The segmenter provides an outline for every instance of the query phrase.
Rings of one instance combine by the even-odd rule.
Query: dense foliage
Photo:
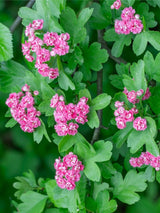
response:
[[[101,0],[97,1],[85,0],[78,1],[74,0],[36,0],[32,8],[26,7],[20,7],[18,14],[22,19],[21,46],[17,42],[13,30],[4,25],[4,21],[0,19],[0,84],[1,100],[3,108],[1,122],[2,142],[0,150],[3,154],[1,169],[3,175],[2,179],[8,179],[9,191],[13,182],[14,193],[8,192],[13,211],[23,213],[49,213],[53,212],[61,213],[92,212],[96,213],[127,212],[152,212],[159,212],[160,208],[157,196],[160,179],[160,157],[159,150],[160,106],[159,102],[160,86],[160,35],[159,28],[160,24],[159,13],[160,2],[153,0]],[[152,202],[154,199],[156,203],[155,207]],[[1,187],[4,191],[3,180]],[[5,207],[0,205],[3,212]],[[15,177],[14,181],[10,179]]]

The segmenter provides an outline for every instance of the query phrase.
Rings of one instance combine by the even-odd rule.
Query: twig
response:
[[[98,42],[101,43],[102,48],[106,49],[107,50],[110,57],[112,59],[117,63],[122,63],[126,64],[127,62],[122,58],[121,57],[117,58],[113,56],[112,57],[111,51],[107,45],[103,38],[104,31],[102,30],[98,30]],[[98,128],[95,128],[91,142],[92,145],[98,138],[100,133],[100,129],[103,128],[102,121],[102,110],[98,110],[97,112],[100,123]],[[103,80],[103,69],[101,70],[97,73],[97,95],[101,94],[103,91],[102,92]]]
[[[11,33],[13,33],[19,25],[21,23],[22,19],[18,16],[13,23],[10,28]],[[29,0],[29,1],[25,7],[31,8],[35,2],[35,0]]]
[[[99,120],[100,123],[98,128],[95,128],[91,142],[92,145],[98,138],[100,133],[100,127],[102,123],[102,110],[98,110],[97,112]],[[101,69],[97,74],[97,95],[100,95],[103,91],[102,87],[103,85],[103,69]],[[102,31],[98,30],[98,40],[101,44],[102,48],[103,46],[103,40],[102,42],[103,38],[101,36],[101,32]]]

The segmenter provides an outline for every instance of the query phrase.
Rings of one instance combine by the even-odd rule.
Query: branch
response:
[[[91,142],[92,145],[98,138],[100,133],[100,129],[102,122],[102,110],[98,110],[97,112],[99,120],[100,123],[98,128],[95,128]],[[102,86],[103,88],[103,69],[101,69],[97,74],[97,95],[100,95],[103,91]],[[102,48],[103,46],[103,41],[102,41],[103,39],[101,35],[101,31],[99,29],[98,32],[98,42],[101,43]]]
[[[103,38],[104,31],[102,30],[98,30],[98,42],[101,43],[102,48],[106,49],[107,50],[109,55],[111,59],[115,61],[115,62],[121,64],[119,63],[123,63],[126,64],[127,62],[122,58],[121,57],[117,58],[113,56],[112,56],[110,48],[109,48]],[[100,132],[100,128],[101,129],[103,125],[102,124],[102,110],[98,110],[97,112],[100,123],[98,128],[95,128],[91,142],[92,145],[96,140],[98,140]],[[103,82],[103,69],[101,70],[97,73],[97,95],[101,94],[103,91],[102,92]]]
[[[10,28],[11,33],[13,33],[19,25],[21,23],[22,19],[18,16],[13,23]],[[35,2],[35,0],[29,0],[29,1],[25,7],[31,8]]]

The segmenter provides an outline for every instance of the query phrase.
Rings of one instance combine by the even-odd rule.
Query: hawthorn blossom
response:
[[[133,128],[137,130],[138,131],[142,131],[146,129],[147,127],[147,123],[146,119],[142,119],[141,117],[137,117],[133,122]]]
[[[35,66],[40,74],[45,77],[50,77],[48,78],[53,79],[58,78],[59,74],[58,68],[50,68],[48,64],[47,64],[51,59],[51,57],[55,57],[57,55],[61,56],[67,54],[69,51],[69,46],[67,42],[70,38],[70,35],[67,33],[63,33],[59,35],[57,33],[53,32],[48,32],[44,34],[43,39],[40,39],[40,38],[36,36],[36,31],[39,30],[43,29],[43,20],[41,19],[39,20],[35,20],[26,27],[25,34],[28,38],[28,39],[29,40],[24,42],[26,43],[22,44],[22,50],[23,54],[25,57],[29,62],[33,62],[35,59]]]
[[[30,91],[30,86],[26,84],[22,87],[22,92],[16,93],[11,93],[6,101],[6,105],[9,107],[13,118],[20,124],[20,128],[25,132],[29,132],[30,133],[34,131],[35,129],[41,125],[41,122],[38,117],[41,115],[40,111],[37,111],[35,107],[34,106],[34,99],[31,92]],[[35,94],[38,95],[38,91],[33,91],[37,93]]]
[[[133,34],[137,34],[141,32],[143,28],[143,25],[140,19],[139,20],[139,15],[137,14],[135,14],[135,10],[131,7],[127,7],[129,8],[124,8],[121,14],[121,20],[115,20],[115,25],[114,23],[115,31],[118,34],[124,34],[126,35],[131,33],[132,32]],[[116,9],[114,5],[114,4],[110,7],[112,7],[112,9]]]
[[[121,0],[117,0],[111,5],[111,9],[115,9],[118,10],[121,6]]]
[[[64,157],[63,156],[62,163],[60,156],[59,158],[55,160],[54,167],[56,170],[55,180],[56,180],[58,186],[63,189],[65,188],[68,190],[74,190],[75,186],[76,186],[75,183],[76,182],[80,180],[80,171],[82,171],[84,170],[84,166],[83,166],[81,161],[79,161],[77,155],[74,155],[71,151],[69,154]]]
[[[77,134],[77,130],[79,126],[77,123],[79,123],[83,124],[87,122],[87,115],[89,112],[89,107],[87,104],[88,98],[84,97],[80,98],[80,101],[76,104],[71,103],[67,105],[65,104],[63,96],[58,96],[58,94],[55,94],[52,98],[51,100],[50,107],[55,108],[57,109],[53,112],[54,118],[57,124],[54,127],[56,131],[59,136],[63,136],[69,134],[69,135],[73,135]]]
[[[153,167],[153,169],[154,167],[156,171],[159,171],[160,169],[160,156],[155,157],[155,156],[148,152],[142,152],[140,156],[141,157],[135,158],[132,157],[129,161],[131,165],[131,166],[136,167],[141,167],[143,165],[149,165]]]

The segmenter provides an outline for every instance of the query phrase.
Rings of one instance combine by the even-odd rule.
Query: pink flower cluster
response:
[[[129,162],[130,162],[131,166],[136,167],[141,167],[143,165],[149,165],[156,169],[156,171],[159,171],[160,169],[160,156],[156,157],[150,153],[148,152],[142,152],[140,156],[141,157],[135,158],[132,157]]]
[[[71,135],[75,135],[79,126],[80,125],[76,124],[79,123],[83,124],[88,121],[87,118],[87,114],[89,111],[89,106],[86,104],[88,100],[88,98],[84,97],[80,98],[80,100],[76,105],[72,103],[65,105],[64,98],[63,96],[58,96],[58,94],[56,94],[56,95],[52,97],[50,107],[55,108],[57,109],[54,112],[54,117],[57,124],[54,126],[56,131],[59,136],[64,136],[68,134]],[[68,121],[72,121],[72,120],[76,121],[77,123],[70,122]]]
[[[125,89],[124,87],[124,89],[123,93],[127,95],[127,97],[128,101],[134,104],[137,103],[139,103],[139,98],[138,100],[137,96],[142,96],[143,94],[144,93],[143,89],[138,90],[137,92],[133,90],[129,92],[126,87]],[[148,87],[143,97],[142,98],[142,100],[150,99],[148,98],[152,95],[151,94],[149,90],[149,88]]]
[[[32,24],[31,23],[26,27],[25,34],[28,38],[28,39],[29,40],[24,42],[26,43],[22,44],[22,50],[23,54],[28,61],[31,62],[36,58],[36,61],[35,66],[38,70],[38,71],[42,76],[47,77],[47,75],[50,79],[54,79],[59,76],[59,72],[57,68],[50,68],[47,62],[49,62],[52,56],[55,57],[53,56],[59,55],[59,56],[67,54],[69,51],[69,46],[67,42],[70,38],[69,34],[67,33],[59,35],[57,33],[53,32],[48,32],[44,34],[43,39],[43,40],[36,36],[36,30],[41,30],[43,27],[43,20],[34,20]]]
[[[68,190],[73,190],[75,187],[75,182],[79,181],[80,179],[80,171],[84,170],[84,166],[83,166],[81,161],[78,160],[77,156],[71,152],[63,158],[63,162],[61,162],[61,158],[59,156],[59,158],[55,160],[54,167],[56,170],[56,174],[55,178],[58,186],[63,189],[65,188]]]
[[[121,6],[121,0],[117,0],[111,5],[111,9],[115,9],[118,10]]]
[[[41,114],[39,110],[38,112],[34,106],[34,98],[32,97],[32,93],[30,92],[30,88],[26,83],[26,85],[22,87],[22,92],[16,93],[11,93],[6,101],[6,105],[10,108],[13,118],[19,123],[21,128],[24,132],[28,132],[30,133],[34,131],[34,129],[41,125],[41,123],[38,117]],[[38,91],[33,91],[34,95],[38,95]]]
[[[115,107],[117,108],[114,112],[117,127],[120,129],[124,129],[126,127],[126,123],[128,122],[132,122],[133,120],[133,128],[137,130],[138,131],[142,131],[146,129],[147,127],[147,123],[146,119],[144,119],[140,117],[134,118],[134,115],[137,114],[138,114],[138,110],[134,104],[134,107],[132,109],[128,110],[127,111],[124,107],[124,102],[116,101],[115,103]],[[128,96],[127,96],[131,103],[135,103],[137,95],[138,92],[138,95],[142,95],[143,94],[142,90],[141,90],[136,93],[135,91],[128,92],[131,94]],[[133,92],[133,96],[132,94]],[[126,88],[125,89],[126,91]]]
[[[138,112],[138,111],[134,106],[133,108],[129,110],[124,110],[126,109],[122,106],[124,106],[124,102],[116,101],[115,103],[115,107],[117,108],[114,112],[117,127],[120,129],[124,129],[126,127],[126,123],[128,122],[132,122],[134,119],[134,114],[137,114]]]
[[[123,9],[122,13],[121,14],[121,19],[123,20],[115,20],[115,32],[119,34],[124,34],[126,35],[131,33],[132,32],[133,34],[137,34],[141,32],[143,28],[143,25],[140,19],[139,20],[139,15],[137,14],[135,14],[135,10],[131,7]]]

